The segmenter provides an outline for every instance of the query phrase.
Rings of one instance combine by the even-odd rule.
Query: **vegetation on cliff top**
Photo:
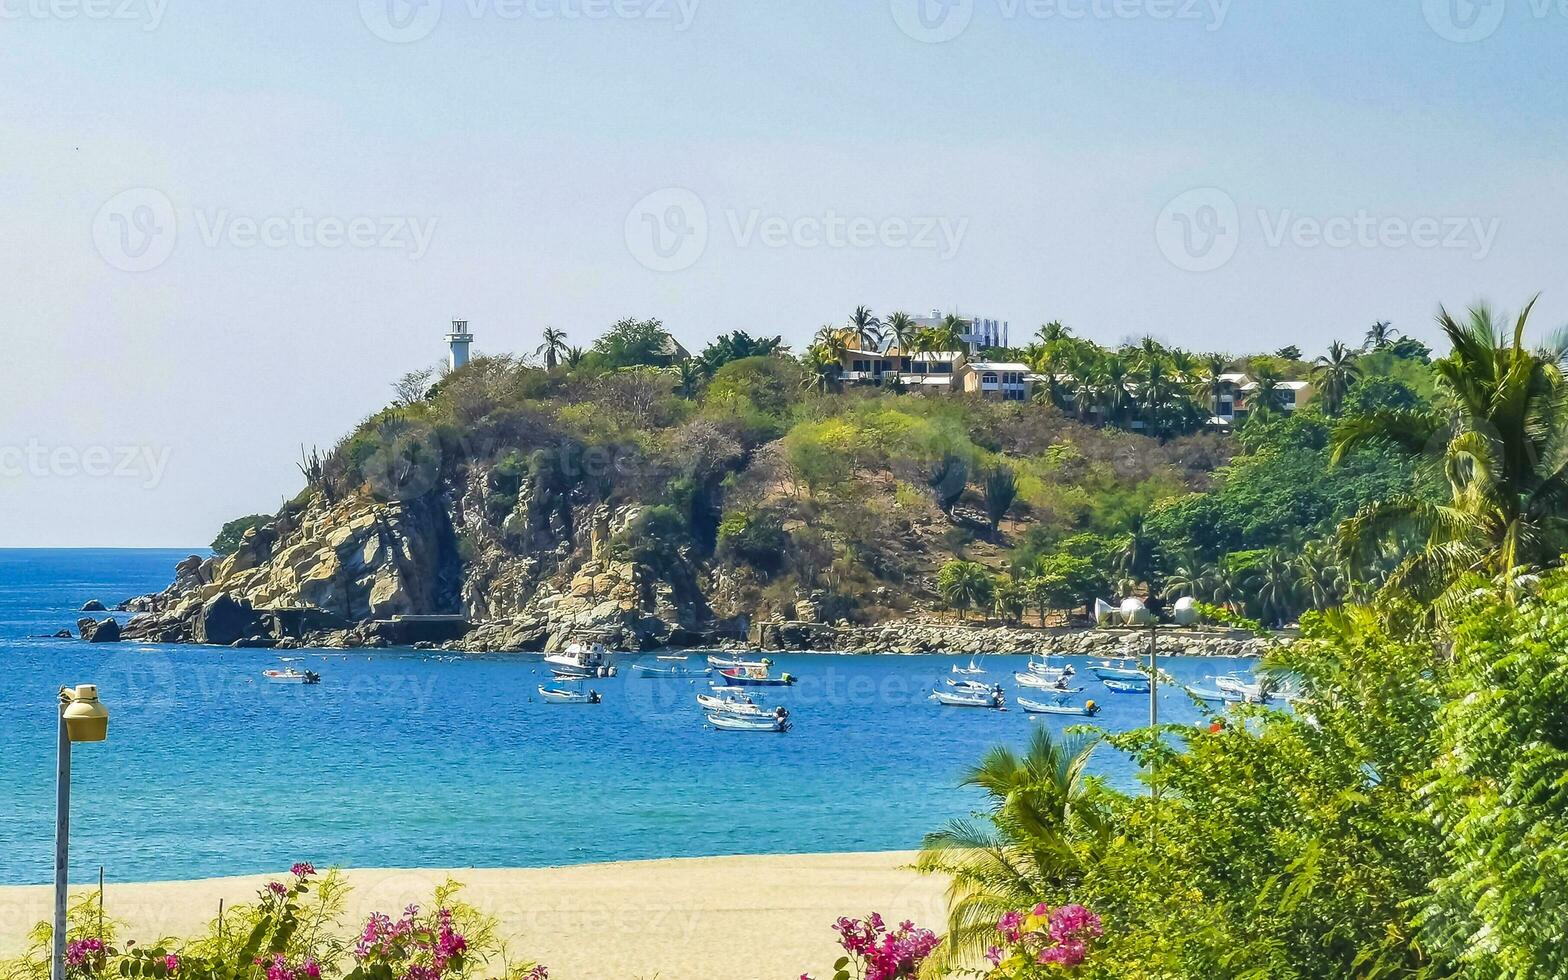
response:
[[[1424,344],[1374,330],[1362,351],[1337,344],[1311,364],[1295,350],[1238,357],[1170,349],[1152,340],[1108,349],[1048,323],[1029,348],[990,354],[1027,360],[1044,378],[1031,405],[842,384],[834,352],[892,329],[917,349],[946,346],[956,325],[918,332],[896,314],[883,323],[861,308],[845,328],[825,328],[798,359],[775,338],[731,332],[688,359],[657,320],[622,320],[585,351],[551,328],[537,352],[543,365],[525,357],[485,356],[442,378],[418,371],[399,382],[395,402],[365,421],[329,453],[306,460],[307,496],[407,499],[437,492],[480,470],[488,486],[486,509],[518,555],[542,546],[537,531],[574,524],[594,505],[656,507],[662,546],[620,547],[647,575],[722,573],[727,586],[717,611],[789,616],[809,596],[816,614],[864,621],[940,605],[1015,620],[1084,606],[1098,595],[1137,592],[1158,601],[1183,593],[1272,623],[1376,589],[1400,561],[1393,550],[1363,549],[1355,562],[1328,540],[1340,523],[1370,505],[1406,492],[1410,500],[1433,500],[1441,482],[1422,475],[1393,439],[1375,437],[1334,445],[1334,428],[1345,418],[1443,413],[1449,401]],[[1209,431],[1206,406],[1222,372],[1249,370],[1263,389],[1235,434]],[[1312,379],[1326,395],[1292,413],[1269,393],[1291,377]],[[943,566],[960,561],[976,564],[991,581],[955,592],[941,587]]]

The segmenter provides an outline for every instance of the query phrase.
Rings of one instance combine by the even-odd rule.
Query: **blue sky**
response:
[[[1568,236],[1562,66],[1568,14],[1539,0],[1273,3],[1171,0],[961,0],[922,37],[913,0],[751,3],[698,0],[359,0],[215,4],[154,0],[0,0],[0,255],[7,269],[0,425],[0,545],[200,545],[229,516],[272,508],[297,489],[299,445],[327,444],[387,399],[394,377],[438,358],[447,319],[467,316],[482,351],[531,350],[546,323],[585,343],[620,315],[659,316],[689,345],[735,327],[797,341],[863,302],[879,311],[953,309],[1009,320],[1017,334],[1055,317],[1104,342],[1147,332],[1193,348],[1237,351],[1358,339],[1373,318],[1429,338],[1435,308],[1487,299],[1511,309],[1541,290],[1540,330],[1568,321],[1568,289],[1558,284]]]

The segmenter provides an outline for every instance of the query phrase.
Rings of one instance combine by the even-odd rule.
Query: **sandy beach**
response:
[[[943,911],[943,881],[920,877],[910,870],[912,852],[721,857],[612,863],[547,869],[352,870],[347,921],[361,921],[372,911],[396,912],[410,902],[427,901],[434,887],[448,876],[465,883],[465,899],[496,916],[517,957],[545,962],[555,980],[735,980],[797,978],[804,970],[823,977],[839,952],[831,926],[838,916],[880,911],[892,923],[907,917],[936,927]],[[214,918],[220,899],[229,904],[250,902],[269,875],[193,881],[106,885],[107,913],[129,924],[125,936],[143,939],[197,934]],[[28,928],[49,916],[51,891],[47,886],[0,886],[0,957],[20,952]]]

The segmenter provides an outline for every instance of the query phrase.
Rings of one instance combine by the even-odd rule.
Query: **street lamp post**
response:
[[[57,777],[54,888],[54,918],[52,940],[51,980],[65,980],[65,964],[67,933],[70,778],[71,772],[71,747],[73,742],[98,742],[106,740],[109,712],[98,700],[96,686],[84,684],[74,688],[62,687],[59,694],[57,737]]]

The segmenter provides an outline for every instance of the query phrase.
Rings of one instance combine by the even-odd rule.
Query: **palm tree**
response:
[[[990,605],[994,587],[994,581],[984,567],[974,562],[958,560],[947,563],[939,572],[937,586],[939,596],[947,606],[962,613],[977,607],[984,609]]]
[[[1342,571],[1330,550],[1323,542],[1311,542],[1303,550],[1296,562],[1299,594],[1313,609],[1322,610],[1336,604],[1341,596],[1343,579]]]
[[[1349,389],[1361,375],[1361,369],[1355,362],[1356,354],[1339,341],[1334,341],[1326,353],[1317,358],[1311,370],[1328,414],[1337,415]]]
[[[869,308],[863,305],[856,308],[849,320],[848,325],[861,349],[874,350],[879,349],[882,339],[881,322],[874,316]]]
[[[1054,320],[1041,326],[1035,334],[1042,345],[1048,345],[1054,342],[1071,337],[1071,330],[1058,321]]]
[[[1249,407],[1251,415],[1265,415],[1281,409],[1284,395],[1283,378],[1276,372],[1270,369],[1263,368],[1256,371],[1255,386],[1249,396]]]
[[[1252,578],[1252,584],[1255,591],[1254,597],[1261,619],[1266,623],[1280,623],[1290,619],[1295,605],[1296,591],[1299,580],[1299,570],[1290,559],[1278,552],[1270,552],[1257,567]]]
[[[1107,356],[1101,368],[1099,390],[1101,400],[1106,412],[1106,419],[1112,424],[1117,424],[1122,420],[1125,410],[1133,405],[1135,401],[1132,390],[1132,374],[1126,359],[1116,353]]]
[[[580,347],[568,347],[563,355],[564,364],[571,368],[575,368],[580,365],[585,355],[584,349]]]
[[[983,791],[988,802],[984,816],[955,820],[925,838],[916,866],[920,872],[948,877],[948,931],[933,964],[939,971],[952,968],[982,953],[994,940],[997,920],[1008,911],[1032,906],[1047,894],[1059,894],[1081,879],[1112,843],[1110,822],[1098,806],[1084,772],[1101,736],[1081,733],[1054,738],[1047,727],[1037,726],[1022,757],[1006,746],[993,747],[962,780],[962,785]]]
[[[886,324],[886,334],[897,347],[901,355],[907,356],[911,351],[918,329],[912,316],[908,312],[898,311],[890,315]]]
[[[1121,537],[1111,555],[1112,568],[1134,584],[1148,580],[1154,571],[1153,565],[1155,542],[1145,531],[1143,517],[1139,514],[1133,518],[1128,532]]]
[[[802,389],[824,393],[833,388],[838,382],[841,369],[840,357],[822,343],[813,343],[801,357],[801,363],[804,368],[801,385]]]
[[[679,362],[675,368],[677,379],[676,390],[683,398],[694,399],[701,388],[706,376],[703,361],[696,359],[688,359]]]
[[[1462,324],[1443,310],[1437,320],[1453,345],[1453,353],[1432,365],[1450,407],[1444,412],[1399,410],[1348,419],[1335,431],[1333,461],[1370,440],[1382,440],[1447,479],[1450,500],[1437,503],[1411,493],[1373,502],[1340,527],[1340,539],[1361,564],[1395,533],[1420,542],[1392,571],[1383,587],[1435,605],[1439,618],[1451,610],[1468,578],[1488,580],[1512,594],[1520,577],[1542,567],[1559,564],[1568,539],[1568,386],[1562,373],[1568,338],[1560,334],[1546,349],[1527,350],[1522,337],[1534,299],[1515,320],[1510,335],[1486,307],[1474,308]]]
[[[1214,570],[1204,565],[1196,553],[1189,551],[1177,559],[1164,577],[1164,587],[1161,594],[1168,601],[1187,596],[1206,601],[1212,594],[1214,575]]]
[[[1392,345],[1399,331],[1393,329],[1389,321],[1378,320],[1368,330],[1365,337],[1363,348],[1370,351],[1377,351],[1382,350]]]
[[[565,332],[546,325],[542,335],[543,343],[536,349],[535,354],[543,356],[546,370],[553,370],[557,367],[559,361],[568,349],[567,338]]]
[[[1137,398],[1143,408],[1148,434],[1162,436],[1166,431],[1165,423],[1175,400],[1175,388],[1162,360],[1154,359],[1145,364],[1138,388]]]
[[[1222,377],[1226,372],[1229,365],[1229,358],[1223,354],[1211,353],[1206,357],[1193,389],[1194,395],[1206,409],[1209,415],[1218,414],[1221,397],[1228,389],[1231,382]]]
[[[1234,612],[1244,605],[1249,595],[1252,582],[1249,573],[1222,562],[1211,577],[1211,594],[1215,603],[1222,605]]]

